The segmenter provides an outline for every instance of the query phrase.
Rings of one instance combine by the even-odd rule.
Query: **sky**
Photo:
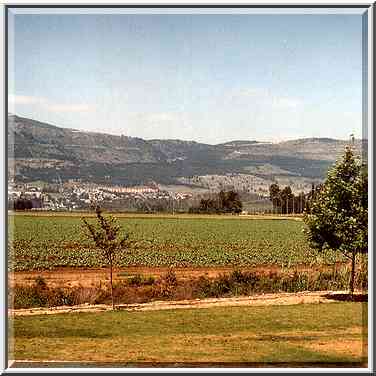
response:
[[[358,138],[362,137],[362,15],[297,14],[293,15],[267,14],[17,14],[9,18],[9,86],[8,94],[9,112],[62,127],[151,139],[184,139],[213,144],[235,140],[279,141],[307,137],[324,137],[347,139],[351,133]]]

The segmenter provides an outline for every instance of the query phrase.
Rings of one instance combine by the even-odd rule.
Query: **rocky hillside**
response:
[[[322,179],[327,169],[345,149],[346,141],[323,138],[294,140],[277,143],[266,143],[239,140],[216,145],[201,144],[193,141],[171,140],[145,140],[137,138],[74,130],[60,127],[13,115],[8,115],[8,154],[10,158],[10,174],[23,181],[35,180],[39,179],[47,181],[55,180],[57,173],[62,180],[79,178],[85,181],[103,182],[104,180],[116,184],[137,184],[151,180],[165,184],[193,184],[193,176],[224,176],[230,174],[239,174],[271,179],[278,177]],[[357,140],[354,145],[358,154],[362,151],[362,141]]]

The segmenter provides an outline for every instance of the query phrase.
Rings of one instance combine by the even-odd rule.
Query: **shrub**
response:
[[[357,287],[363,290],[368,289],[368,270],[366,269],[361,269],[363,270],[359,270],[356,277],[356,283]]]
[[[152,277],[145,278],[139,275],[135,275],[129,281],[120,281],[114,284],[113,295],[116,301],[124,304],[149,302],[155,299],[170,299],[175,300],[214,297],[223,297],[254,294],[259,293],[310,291],[329,290],[342,290],[346,289],[350,272],[349,268],[335,269],[328,271],[321,271],[317,273],[297,272],[278,274],[274,272],[267,274],[257,274],[253,272],[243,272],[236,270],[229,274],[222,274],[212,280],[205,276],[187,280],[178,280],[175,273],[170,270],[156,280]],[[109,288],[96,287],[50,288],[42,277],[37,277],[32,286],[22,286],[16,285],[10,293],[9,297],[13,299],[14,308],[44,307],[64,305],[74,305],[86,303],[95,304],[111,303],[111,292]],[[363,289],[367,289],[368,283],[368,276],[367,267],[358,270],[356,276],[356,286]]]
[[[214,297],[218,297],[228,295],[231,290],[233,286],[233,283],[229,277],[225,275],[220,275],[219,278],[212,283],[210,291],[210,295]]]
[[[178,284],[177,278],[175,273],[170,269],[166,274],[161,276],[159,279],[155,284],[152,289],[154,298],[162,298],[173,297],[174,293],[175,290]]]
[[[155,283],[155,278],[152,276],[145,278],[139,274],[137,274],[133,276],[128,280],[128,284],[131,286],[135,286],[152,285]],[[166,278],[174,279],[171,276],[169,277]],[[171,283],[171,281],[168,282]],[[176,275],[175,278],[176,280]]]
[[[145,279],[143,283],[145,284],[143,285],[153,285],[155,282],[155,278],[152,276],[150,276],[146,279]]]
[[[47,298],[39,293],[34,286],[20,286],[16,285],[13,289],[13,308],[16,309],[20,308],[41,307],[45,307],[47,304]]]
[[[164,280],[166,283],[167,284],[174,287],[177,285],[177,278],[175,272],[171,269],[169,269],[169,270],[165,276],[164,275]]]
[[[40,275],[36,277],[35,281],[35,285],[38,289],[42,289],[42,290],[47,288],[47,284],[44,278]]]
[[[140,274],[138,274],[136,275],[131,277],[128,282],[130,284],[128,285],[135,286],[141,286],[143,281],[143,280]]]
[[[202,298],[206,297],[210,297],[211,289],[211,282],[208,278],[204,276],[200,276],[197,281],[196,285],[197,287],[196,292],[198,296],[198,297]]]

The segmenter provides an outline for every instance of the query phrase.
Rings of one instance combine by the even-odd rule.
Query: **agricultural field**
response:
[[[310,249],[303,232],[305,225],[301,220],[281,218],[277,219],[212,216],[119,216],[118,221],[123,232],[129,234],[133,246],[121,253],[116,274],[115,302],[119,309],[112,311],[57,313],[56,307],[109,306],[110,298],[106,277],[106,262],[85,236],[80,215],[9,215],[9,269],[16,271],[12,298],[15,311],[43,309],[44,314],[13,316],[10,328],[10,359],[17,361],[13,367],[42,366],[66,366],[70,361],[74,366],[87,367],[99,366],[134,367],[145,365],[155,367],[171,364],[175,367],[199,366],[274,367],[365,367],[367,363],[366,295],[357,293],[361,300],[321,302],[323,291],[342,290],[347,286],[348,275],[342,273],[310,275],[290,273],[291,269],[303,265],[313,269],[343,261],[338,253],[330,252],[322,254]],[[250,301],[263,300],[266,292],[273,296],[270,305],[236,306],[230,299],[241,296]],[[168,309],[162,307],[138,312],[119,308],[140,304],[172,302]],[[243,271],[248,268],[267,269],[274,265],[287,270],[282,274],[257,275]],[[319,301],[314,304],[293,293],[316,290]],[[206,271],[239,267],[230,274],[209,278]],[[224,297],[220,306],[193,308],[197,301],[204,302]],[[287,292],[293,301],[289,303],[275,301],[279,297],[283,299],[283,292]],[[175,278],[175,272],[180,270],[189,273],[189,279]],[[180,304],[188,299],[192,302],[184,309],[175,309],[173,304]],[[22,285],[23,278],[34,280],[34,285]],[[139,276],[138,267],[148,269],[147,274]],[[63,289],[63,277],[70,281]],[[155,278],[155,270],[159,270],[160,275]],[[70,285],[77,280],[80,284]],[[341,292],[338,297],[347,295]]]
[[[129,216],[118,219],[123,231],[129,234],[133,245],[121,254],[118,261],[118,267],[142,266],[153,267],[218,267],[223,266],[242,267],[264,265],[277,265],[288,268],[299,264],[314,265],[332,264],[336,261],[344,261],[339,254],[334,252],[320,253],[309,248],[303,232],[304,222],[291,219],[246,219],[238,217],[202,216],[194,218],[176,216],[175,218]],[[79,216],[10,215],[8,220],[9,242],[9,269],[15,271],[47,270],[60,267],[80,267],[89,268],[102,267],[106,264],[83,233],[82,221]]]

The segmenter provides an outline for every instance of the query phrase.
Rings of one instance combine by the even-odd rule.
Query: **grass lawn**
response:
[[[367,359],[367,303],[340,303],[295,305],[291,306],[234,307],[137,312],[120,311],[96,313],[78,313],[22,317],[12,319],[14,334],[14,355],[10,354],[10,359],[23,360],[33,360],[116,362],[128,366],[135,366],[150,362],[157,367],[159,363],[180,363],[184,366],[209,363],[213,366],[223,363],[258,365],[283,366],[299,365],[316,367],[325,363],[329,366],[348,367],[347,362],[360,363],[352,365],[366,367]]]

